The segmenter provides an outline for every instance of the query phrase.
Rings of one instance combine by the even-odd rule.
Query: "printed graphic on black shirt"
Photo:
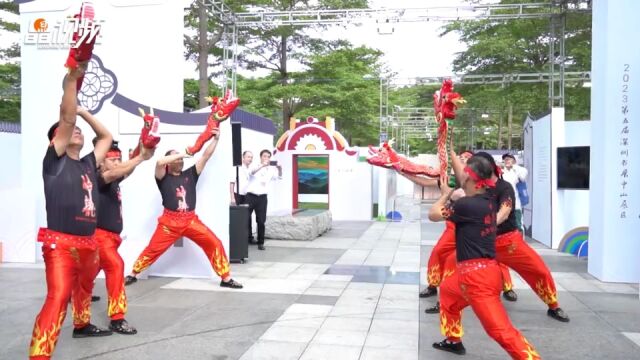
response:
[[[81,176],[82,182],[82,188],[86,193],[84,196],[84,207],[82,210],[83,215],[86,217],[95,218],[96,216],[95,206],[92,195],[93,184],[89,176],[86,174]]]
[[[78,160],[71,159],[65,154],[59,156],[56,152],[54,146],[49,146],[43,161],[43,175],[47,216],[47,227],[52,230],[75,235],[85,236],[92,235],[95,231],[97,220],[98,191],[97,186],[95,155],[91,153]]]
[[[447,210],[448,220],[453,221],[456,225],[456,244],[457,260],[461,261],[480,258],[487,258],[491,259],[495,258],[496,220],[496,208],[494,198],[488,194],[482,194],[469,197],[465,197],[455,202],[451,208]]]
[[[198,175],[194,165],[178,175],[173,175],[168,173],[161,179],[155,179],[162,196],[162,202],[165,209],[178,212],[187,212],[194,211],[196,206],[196,184],[198,179]]]
[[[176,188],[176,195],[178,203],[177,211],[182,212],[187,212],[189,208],[186,198],[187,192],[184,186],[179,186],[181,187]]]

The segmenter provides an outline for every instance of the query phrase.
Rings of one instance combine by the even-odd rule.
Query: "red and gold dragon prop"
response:
[[[95,14],[93,6],[91,2],[83,2],[80,9],[79,13],[73,16],[77,20],[76,29],[72,36],[72,46],[69,52],[65,65],[70,71],[78,68],[82,64],[88,62],[91,58],[95,42],[98,36],[98,31],[88,31],[94,27],[93,22]],[[84,76],[80,76],[77,80],[76,84],[78,93],[80,91],[83,83]],[[84,27],[84,33],[80,35],[80,29]]]
[[[450,144],[449,120],[455,119],[456,115],[456,109],[466,102],[460,94],[453,92],[453,82],[449,79],[444,80],[440,90],[435,92],[433,96],[434,100],[434,107],[436,120],[438,124],[438,133],[437,152],[440,165],[438,169],[425,165],[416,164],[405,158],[399,155],[393,150],[391,142],[385,142],[378,150],[369,145],[369,151],[371,155],[367,160],[371,165],[394,169],[412,175],[423,175],[428,177],[437,178],[442,174],[446,174],[450,168],[447,145]],[[455,181],[452,176],[451,181]]]
[[[139,155],[141,150],[141,146],[150,149],[154,149],[160,141],[160,137],[159,128],[160,121],[158,116],[154,115],[153,108],[150,108],[150,113],[146,114],[143,109],[139,108],[139,112],[142,118],[144,123],[141,132],[139,140],[138,146],[129,153],[129,158],[131,159]]]
[[[392,147],[393,140],[385,142],[380,148],[376,149],[369,145],[369,153],[373,156],[367,158],[367,162],[372,165],[387,168],[392,168],[397,171],[413,175],[424,175],[430,177],[438,177],[439,175],[438,169],[425,165],[417,164],[400,155],[398,155]]]
[[[186,154],[193,155],[201,150],[204,144],[213,137],[212,130],[219,128],[219,123],[227,119],[240,104],[240,99],[232,97],[232,93],[229,89],[223,98],[214,97],[207,99],[212,103],[211,108],[211,112],[208,118],[206,128],[198,137],[194,145],[186,148]]]
[[[454,86],[452,79],[446,79],[443,82],[440,90],[435,92],[433,96],[434,102],[434,108],[436,120],[438,124],[438,132],[437,151],[440,165],[439,174],[448,174],[450,167],[449,151],[448,146],[450,143],[451,136],[449,120],[455,119],[456,115],[456,111],[458,107],[466,102],[459,93],[453,91]],[[450,186],[455,186],[455,178],[450,176]]]

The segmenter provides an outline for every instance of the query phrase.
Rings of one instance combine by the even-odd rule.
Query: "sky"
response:
[[[384,61],[392,72],[398,73],[398,78],[408,78],[422,76],[440,76],[452,74],[451,64],[456,52],[464,50],[465,46],[460,43],[456,34],[449,34],[441,39],[438,35],[444,22],[433,22],[399,23],[393,25],[394,30],[392,34],[382,35],[378,33],[377,26],[374,22],[362,24],[358,26],[350,25],[346,27],[338,26],[333,26],[321,32],[311,31],[312,35],[329,40],[342,39],[348,40],[357,46],[363,45],[378,49],[384,52]],[[427,6],[443,6],[444,1],[440,0],[369,0],[370,8],[423,8]],[[6,47],[20,40],[19,34],[0,31],[0,47]],[[185,78],[197,78],[195,63],[185,61],[183,72]],[[18,22],[18,16],[0,10],[0,17],[7,21]],[[240,70],[241,75],[252,77],[264,76],[265,72],[250,72]],[[446,0],[446,6],[452,6],[464,4],[464,0]],[[291,64],[292,70],[302,70],[298,65]],[[193,0],[182,0],[187,7]]]
[[[459,42],[458,35],[450,34],[442,38],[438,36],[440,29],[444,23],[431,21],[419,23],[398,23],[393,26],[394,30],[392,34],[386,35],[379,34],[375,22],[366,23],[361,25],[333,26],[321,31],[310,31],[310,35],[328,40],[345,39],[357,46],[363,45],[381,50],[385,54],[383,59],[393,73],[397,73],[398,79],[425,76],[443,76],[452,74],[451,64],[456,52],[465,50],[465,45]],[[446,0],[446,4],[441,0],[369,0],[370,8],[423,8],[429,6],[453,6],[467,4],[462,0]],[[197,78],[194,63],[185,64],[184,71],[185,78]],[[249,77],[258,77],[266,75],[266,71],[254,71],[238,70],[241,75]],[[291,63],[289,66],[292,71],[302,70],[302,68]],[[191,0],[182,0],[188,5]]]

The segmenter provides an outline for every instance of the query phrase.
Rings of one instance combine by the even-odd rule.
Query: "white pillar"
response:
[[[593,45],[592,49],[591,146],[589,260],[588,272],[601,280],[616,282],[640,282],[640,209],[640,48],[631,44],[640,34],[640,21],[636,18],[640,11],[640,2],[635,0],[620,0],[614,1],[594,0],[592,23]]]

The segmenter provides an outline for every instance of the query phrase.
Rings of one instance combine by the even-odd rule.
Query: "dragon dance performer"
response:
[[[548,306],[547,315],[561,322],[569,322],[569,317],[559,306],[555,284],[550,271],[539,254],[525,242],[524,238],[518,227],[513,204],[515,204],[515,193],[511,184],[500,178],[500,169],[491,155],[484,152],[480,152],[475,155],[480,156],[489,161],[494,170],[492,180],[497,184],[493,191],[499,206],[497,220],[499,224],[497,232],[496,249],[496,260],[514,270],[525,280],[538,296]],[[454,161],[454,167],[460,169],[462,165]]]
[[[38,241],[43,243],[42,247],[47,285],[47,297],[35,321],[29,352],[30,359],[50,359],[54,351],[70,298],[71,299],[74,322],[73,337],[103,336],[111,335],[111,331],[98,328],[90,323],[90,308],[93,285],[92,275],[98,261],[94,236],[96,225],[96,211],[93,199],[97,198],[96,179],[96,164],[102,161],[109,148],[112,138],[108,130],[86,111],[77,107],[77,93],[82,83],[88,60],[91,58],[95,37],[79,44],[77,32],[72,36],[78,47],[70,49],[66,64],[68,72],[64,79],[59,121],[51,126],[47,134],[50,143],[43,161],[43,176],[47,218],[47,228],[41,228],[38,234]],[[83,134],[75,123],[78,114],[90,125],[98,138],[94,151],[80,159],[80,152],[84,144]],[[81,21],[91,21],[94,15],[93,6],[84,2],[77,17]]]
[[[425,298],[437,295],[437,288],[441,283],[444,277],[451,274],[455,269],[455,261],[452,265],[447,266],[447,259],[455,250],[455,224],[450,221],[446,221],[446,227],[432,250],[427,263],[427,280],[428,286],[419,293],[419,298]],[[503,297],[509,301],[517,301],[517,295],[513,290],[512,280],[508,268],[500,263],[500,267],[503,277]],[[432,186],[438,184],[437,180],[401,173],[402,175],[411,181],[422,186]],[[452,203],[464,196],[464,189],[458,188],[452,194],[449,200]],[[463,151],[459,157],[463,165],[474,154],[470,151]],[[439,313],[439,302],[436,305],[425,310],[426,313]]]
[[[111,335],[111,331],[98,328],[90,323],[90,306],[95,270],[98,265],[98,256],[94,235],[97,221],[94,200],[98,198],[96,164],[103,160],[109,148],[112,138],[111,134],[101,123],[85,110],[77,108],[76,81],[83,71],[81,66],[68,74],[64,81],[64,93],[60,113],[60,121],[51,126],[48,132],[49,146],[43,161],[43,173],[47,218],[47,228],[41,228],[38,235],[38,241],[43,242],[42,249],[44,259],[47,285],[47,296],[44,304],[35,321],[29,353],[30,359],[49,359],[54,351],[70,298],[72,302],[74,326],[73,338]],[[98,138],[94,151],[82,158],[79,155],[84,143],[82,131],[76,126],[76,114],[80,115],[93,129]]]
[[[189,238],[202,248],[216,273],[222,278],[220,286],[236,289],[241,289],[242,285],[231,278],[228,260],[221,242],[217,237],[207,226],[203,224],[195,213],[196,201],[196,183],[206,164],[212,155],[217,145],[219,136],[219,130],[217,127],[210,130],[212,134],[212,140],[194,166],[183,171],[183,159],[190,156],[189,155],[171,150],[163,157],[157,161],[155,172],[156,183],[161,193],[164,210],[158,220],[158,224],[149,244],[143,251],[135,262],[131,274],[126,277],[125,286],[137,282],[137,275],[149,267],[177,240],[183,236]]]
[[[94,275],[94,279],[98,274],[100,269],[104,269],[108,298],[107,314],[111,319],[109,328],[113,331],[122,334],[129,335],[136,334],[137,330],[128,324],[124,317],[127,311],[127,300],[124,285],[124,262],[117,250],[122,242],[120,235],[123,229],[122,210],[120,183],[134,171],[136,167],[153,156],[154,150],[139,144],[140,150],[139,155],[122,163],[122,153],[115,140],[99,168],[98,186],[99,194],[97,226],[95,235],[99,253],[99,265]]]
[[[450,207],[445,207],[452,191],[448,186],[448,179],[444,178],[441,184],[442,195],[429,211],[429,220],[434,221],[448,220],[456,224],[455,237],[457,264],[456,271],[443,282],[441,288],[441,329],[446,337],[443,341],[433,344],[434,348],[462,355],[467,352],[461,341],[462,333],[460,325],[461,313],[464,308],[470,305],[488,335],[501,345],[514,359],[540,359],[539,355],[523,336],[512,324],[500,300],[500,294],[503,285],[502,274],[496,258],[496,202],[487,189],[496,186],[491,178],[492,166],[486,159],[474,155],[468,162],[460,179],[461,186],[467,195],[457,201]]]

